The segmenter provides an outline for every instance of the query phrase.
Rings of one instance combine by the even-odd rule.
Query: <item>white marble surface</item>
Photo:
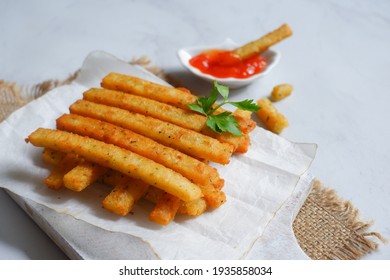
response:
[[[208,89],[209,85],[191,76],[180,64],[175,51],[186,46],[221,42],[228,36],[239,42],[245,43],[287,22],[294,30],[294,36],[274,47],[283,54],[280,63],[267,77],[242,90],[235,91],[235,98],[259,98],[268,95],[274,85],[284,82],[292,83],[295,88],[294,95],[276,105],[290,120],[290,125],[281,135],[291,141],[317,143],[319,147],[311,172],[326,184],[334,188],[340,196],[351,201],[360,211],[362,219],[375,221],[371,229],[380,232],[390,240],[390,171],[390,130],[385,122],[390,119],[389,69],[390,63],[390,2],[385,0],[367,1],[229,1],[171,1],[34,1],[0,0],[0,79],[17,82],[29,85],[51,78],[65,78],[80,66],[86,55],[94,50],[103,50],[127,60],[144,55],[149,56],[155,64],[165,69],[189,87],[198,91]],[[66,257],[11,199],[4,191],[0,191],[0,259],[61,259]],[[363,259],[390,259],[390,245],[386,244]]]

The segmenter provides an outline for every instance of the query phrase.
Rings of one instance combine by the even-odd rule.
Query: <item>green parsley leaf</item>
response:
[[[195,104],[186,104],[190,109],[206,116],[207,118],[206,124],[209,128],[218,133],[224,132],[228,132],[234,135],[239,136],[243,135],[240,129],[240,127],[236,119],[231,112],[226,111],[216,115],[213,114],[224,105],[230,104],[240,109],[249,111],[254,112],[260,109],[253,101],[247,99],[243,101],[237,102],[232,102],[228,100],[229,92],[229,88],[226,86],[218,84],[217,81],[214,81],[214,87],[210,93],[210,97],[202,97],[197,99]],[[214,105],[218,98],[219,94],[223,97],[224,101],[220,104],[215,106]]]
[[[241,136],[243,135],[240,129],[240,127],[235,117],[230,114],[227,116],[223,114],[225,113],[222,113],[212,117],[214,118],[219,130],[223,132],[228,132],[236,136]]]
[[[248,111],[255,112],[259,110],[261,108],[251,100],[246,99],[246,100],[239,102],[230,102],[230,104],[240,109]]]
[[[218,92],[215,86],[211,92],[209,97],[203,97],[198,99],[197,102],[201,104],[203,109],[206,114],[212,109],[213,104],[217,101],[218,97]]]
[[[224,98],[225,102],[228,98],[229,92],[229,87],[222,85],[218,84],[218,82],[216,81],[214,81],[214,90],[216,89],[221,95]]]
[[[188,107],[192,110],[202,114],[206,114],[206,113],[203,108],[203,107],[197,104],[187,104]]]

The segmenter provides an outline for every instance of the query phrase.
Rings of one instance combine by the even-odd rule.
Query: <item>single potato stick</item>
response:
[[[209,188],[202,188],[203,197],[198,200],[196,200],[189,202],[183,202],[181,207],[179,209],[179,213],[195,216],[199,215],[205,211],[209,207],[213,208],[217,208],[226,202],[226,197],[225,193],[217,189]],[[144,198],[156,204],[158,200],[159,200],[163,193],[160,189],[150,187]]]
[[[165,192],[162,190],[158,188],[152,187],[151,185],[147,191],[144,196],[144,198],[148,201],[152,202],[152,203],[156,204],[161,197]]]
[[[150,220],[161,225],[168,225],[174,218],[181,204],[180,199],[168,193],[164,193],[160,198],[152,211],[149,216]]]
[[[216,139],[222,143],[225,143],[231,145],[234,152],[243,140],[243,137],[241,136],[236,136],[230,133],[225,132],[219,133],[217,133],[215,132],[205,125],[201,130],[200,133]]]
[[[51,165],[55,166],[59,166],[66,155],[67,154],[57,151],[46,148],[44,148],[42,152],[42,157],[43,161]]]
[[[79,134],[79,135],[86,136],[127,149],[140,155],[153,160],[181,174],[195,183],[199,185],[209,185],[215,187],[221,187],[224,181],[220,178],[216,169],[179,151],[160,144],[148,138],[133,132],[130,130],[119,127],[109,123],[90,118],[84,117],[78,115],[66,114],[57,119],[57,126],[59,129]]]
[[[108,168],[98,165],[92,162],[84,161],[80,163],[67,173],[65,175],[63,178],[64,186],[69,189],[79,192],[86,188],[94,182],[108,170]]]
[[[44,182],[50,189],[57,190],[61,189],[64,185],[64,180],[63,182],[64,175],[74,168],[79,163],[81,159],[76,155],[73,153],[67,153],[69,154],[64,154],[63,158],[60,160],[55,162],[59,163],[57,164],[51,172],[49,176],[44,179]]]
[[[259,108],[261,109],[256,112],[259,117],[264,124],[265,124],[266,128],[273,132],[277,134],[281,133],[283,129],[287,126],[288,126],[288,122],[284,115],[283,115],[279,112],[278,111],[268,98],[263,98],[257,101]]]
[[[250,133],[256,126],[256,122],[251,118],[252,112],[239,109],[236,109],[233,113],[234,116],[237,120],[244,134],[244,138],[240,143],[240,144],[235,151],[237,153],[246,153],[248,150],[251,143],[250,138],[248,133]]]
[[[149,187],[149,185],[140,180],[134,179],[130,177],[124,177],[105,198],[102,203],[103,208],[107,209],[111,212],[119,215],[124,216],[131,212],[136,202],[145,194]]]
[[[230,144],[236,149],[241,141],[242,139],[229,133],[217,133],[208,128],[206,124],[207,118],[204,116],[192,111],[186,110],[148,98],[118,91],[93,88],[83,93],[84,99],[92,102],[106,105],[116,107],[152,117],[157,119],[175,124],[182,127],[196,131],[217,139],[222,142]],[[248,120],[245,122],[240,123],[247,131],[248,124]]]
[[[243,136],[245,137],[244,138],[243,140],[237,148],[235,152],[237,153],[241,153],[243,154],[247,152],[248,151],[251,144],[250,138],[248,134],[247,134]]]
[[[207,187],[201,186],[202,191],[204,200],[206,201],[207,205],[213,208],[217,208],[221,206],[222,204],[226,202],[226,196],[224,192],[218,189],[216,189],[211,187]]]
[[[108,122],[123,127],[150,138],[162,144],[179,150],[189,155],[210,160],[222,164],[228,164],[233,151],[233,147],[226,143],[222,143],[215,139],[191,130],[185,129],[176,125],[146,116],[131,112],[121,109],[91,102],[84,100],[79,100],[70,106],[71,113],[93,118]]]
[[[125,175],[117,171],[112,169],[108,169],[108,171],[101,176],[98,180],[100,182],[104,184],[109,186],[114,187],[124,178],[126,177]]]
[[[183,214],[191,216],[198,216],[205,212],[206,211],[208,206],[204,198],[200,198],[200,199],[188,202],[183,202],[182,200],[179,208],[178,211],[179,214]]]
[[[276,102],[281,100],[287,97],[291,94],[293,90],[293,86],[289,84],[281,84],[274,87],[271,93],[271,101]]]
[[[233,53],[239,56],[243,60],[247,59],[251,57],[262,53],[272,46],[284,39],[292,35],[292,29],[286,24],[284,24],[275,30],[258,39],[238,48],[232,51]]]
[[[244,110],[238,109],[236,109],[232,114],[236,119],[238,123],[240,126],[240,130],[241,130],[243,134],[247,134],[254,130],[256,126],[256,123],[251,117],[252,112]]]
[[[123,92],[105,89],[93,88],[83,93],[84,99],[92,102],[106,105],[116,107],[137,113],[150,116],[164,121],[173,123],[179,126],[197,131],[201,131],[206,121],[206,117],[191,111],[182,109],[174,106],[151,99]]]
[[[207,209],[207,204],[203,197],[201,198],[196,200],[188,202],[181,201],[180,208],[179,206],[178,213],[193,216],[198,216],[205,212]],[[144,196],[146,200],[156,204],[164,193],[162,190],[151,186],[148,190]]]
[[[201,198],[202,194],[200,188],[178,173],[166,167],[151,160],[129,151],[111,144],[107,144],[97,140],[63,131],[39,128],[27,137],[26,141],[36,146],[44,147],[68,153],[73,152],[78,154],[86,160],[117,170],[124,174],[129,175],[161,189],[178,197],[184,201],[190,201]]]
[[[135,77],[112,72],[105,77],[104,77],[101,83],[101,87],[108,89],[117,90],[141,96],[165,103],[184,109],[188,110],[186,104],[190,104],[196,101],[197,97],[187,92],[180,89],[173,88],[155,83],[142,79]]]

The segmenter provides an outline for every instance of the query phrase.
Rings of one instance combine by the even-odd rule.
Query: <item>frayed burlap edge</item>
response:
[[[369,232],[368,230],[373,222],[362,222],[359,216],[359,212],[351,203],[340,198],[334,190],[323,185],[319,180],[315,180],[313,188],[299,212],[293,224],[294,232],[301,247],[311,259],[333,259],[348,260],[359,259],[363,256],[378,248],[378,240],[385,243],[385,239],[377,232]]]
[[[10,82],[2,80],[0,80],[0,122],[4,120],[8,115],[17,109],[37,98],[54,88],[72,82],[76,78],[78,71],[64,80],[48,80],[38,84],[31,86],[21,86],[14,82]]]
[[[354,259],[358,259],[374,250],[378,248],[377,240],[385,242],[384,238],[377,232],[368,232],[371,223],[361,222],[359,218],[358,210],[354,208],[350,202],[345,201],[338,196],[334,190],[324,186],[319,180],[316,180],[312,190],[299,212],[293,224],[293,229],[298,242],[307,255],[312,259],[342,259],[347,260]],[[48,80],[33,86],[21,86],[14,82],[9,82],[0,80],[0,122],[4,120],[10,113],[31,101],[41,96],[52,89],[59,86],[71,83],[79,75],[77,71],[64,80]],[[163,79],[169,82],[173,82],[162,69],[150,65],[150,61],[146,56],[131,60],[129,63],[139,65]]]

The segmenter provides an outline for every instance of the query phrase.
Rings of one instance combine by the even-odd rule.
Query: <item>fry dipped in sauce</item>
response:
[[[231,51],[214,49],[213,50],[209,50],[191,58],[190,63],[192,66],[198,69],[203,73],[211,75],[218,78],[247,78],[261,72],[266,68],[267,64],[266,59],[260,56],[256,55],[244,60],[242,60],[239,56],[235,54]]]
[[[208,50],[190,59],[189,63],[194,67],[198,69],[203,73],[211,75],[217,78],[248,78],[263,71],[267,66],[267,60],[260,55],[267,50],[271,46],[292,35],[292,31],[287,24],[284,24],[277,29],[254,41],[233,50],[217,50],[219,49]]]

